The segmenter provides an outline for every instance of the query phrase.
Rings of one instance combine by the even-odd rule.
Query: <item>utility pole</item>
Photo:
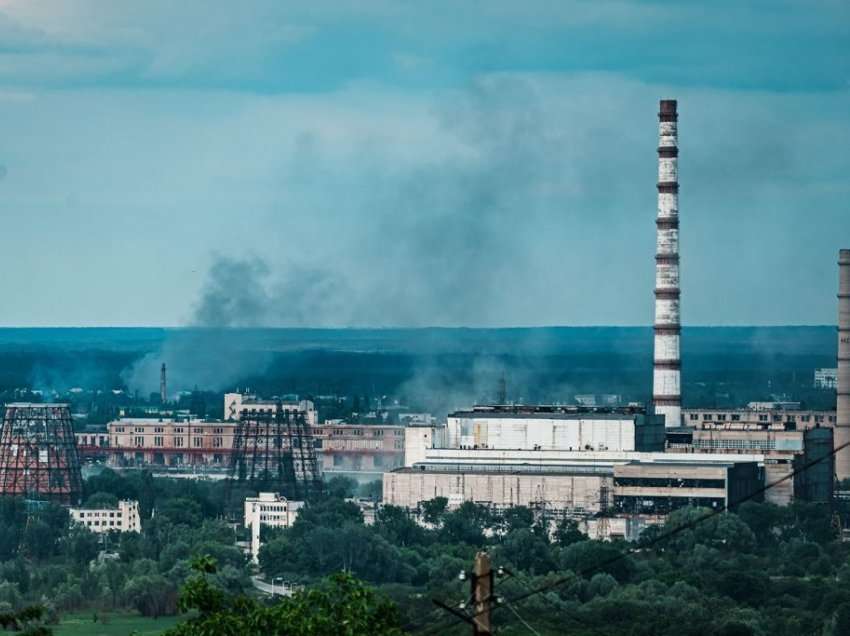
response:
[[[474,575],[471,579],[472,587],[472,595],[474,602],[473,629],[473,636],[492,635],[492,606],[494,598],[494,574],[491,568],[491,561],[488,553],[483,551],[477,553],[475,558]]]
[[[492,569],[489,554],[485,551],[476,553],[473,571],[461,570],[458,577],[460,581],[470,580],[470,595],[468,599],[460,602],[456,608],[437,599],[433,599],[434,604],[472,626],[473,630],[473,636],[491,636],[494,632],[492,624],[492,613],[494,606],[500,604],[503,600],[495,594],[495,577],[513,576],[512,572],[501,565],[495,573]]]

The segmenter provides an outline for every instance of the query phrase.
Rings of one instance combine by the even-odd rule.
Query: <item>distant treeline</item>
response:
[[[265,395],[286,393],[393,396],[411,405],[439,410],[470,402],[495,400],[500,377],[505,376],[509,400],[532,402],[568,401],[575,393],[619,394],[624,401],[647,401],[651,395],[652,330],[644,327],[591,327],[581,328],[457,329],[244,329],[222,330],[111,329],[0,329],[0,391],[23,387],[64,390],[74,387],[99,389],[127,388],[127,369],[142,357],[153,355],[172,340],[203,332],[210,348],[228,342],[221,365],[240,355],[242,377],[199,389],[222,391],[245,385]],[[683,329],[683,385],[686,404],[727,406],[787,393],[814,406],[829,407],[830,393],[811,390],[813,368],[835,366],[836,342],[835,327],[693,327]],[[172,390],[194,389],[192,378],[185,378],[186,387],[171,385]],[[183,348],[179,355],[192,356],[195,349]]]

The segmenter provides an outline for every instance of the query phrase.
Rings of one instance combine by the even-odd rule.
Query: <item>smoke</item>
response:
[[[241,259],[217,255],[211,267],[191,322],[192,326],[218,328],[284,326],[289,327],[322,325],[333,314],[345,289],[337,275],[325,269],[290,265],[281,273],[282,277],[276,279],[268,262],[259,257]]]
[[[413,160],[395,161],[381,153],[393,152],[366,140],[340,163],[320,135],[302,134],[293,149],[292,168],[286,177],[294,201],[318,202],[316,189],[333,193],[330,210],[298,209],[270,223],[267,234],[278,238],[287,257],[225,254],[214,258],[188,324],[194,329],[173,332],[160,350],[145,357],[124,374],[128,385],[156,391],[160,362],[168,364],[171,388],[222,388],[267,369],[271,353],[237,346],[225,330],[237,327],[335,327],[515,324],[519,315],[534,323],[564,301],[551,292],[558,287],[569,288],[587,266],[602,280],[608,279],[604,252],[560,253],[561,237],[593,199],[594,217],[580,220],[585,233],[605,224],[607,208],[620,200],[614,193],[620,186],[595,187],[618,166],[596,164],[581,153],[589,135],[606,144],[612,134],[591,125],[571,126],[541,98],[536,82],[514,77],[489,76],[445,97],[430,113],[441,147]],[[456,390],[440,380],[439,368],[422,368],[403,389],[413,394],[446,395],[435,402],[473,402],[503,373],[518,380],[527,374],[520,366],[489,368],[492,360],[476,362],[466,383]],[[318,240],[297,224],[315,216]],[[630,161],[620,152],[609,163]],[[313,198],[298,196],[299,188],[313,192]],[[548,266],[557,260],[561,274]],[[651,240],[651,226],[648,222],[647,245]]]

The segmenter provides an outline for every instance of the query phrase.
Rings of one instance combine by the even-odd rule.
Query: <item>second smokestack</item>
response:
[[[836,415],[836,424],[834,434],[834,445],[838,448],[850,442],[850,249],[842,249],[839,253],[838,334]],[[850,446],[836,453],[835,462],[836,476],[838,480],[850,479]]]

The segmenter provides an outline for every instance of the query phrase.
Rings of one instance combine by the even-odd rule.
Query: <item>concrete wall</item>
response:
[[[531,506],[542,502],[551,510],[584,510],[590,512],[598,512],[600,504],[600,492],[603,484],[611,488],[613,482],[611,476],[601,475],[531,475],[464,473],[444,473],[406,469],[402,471],[385,473],[383,480],[383,503],[407,507],[415,507],[421,502],[440,496],[452,500],[474,501],[504,507],[520,505]]]

